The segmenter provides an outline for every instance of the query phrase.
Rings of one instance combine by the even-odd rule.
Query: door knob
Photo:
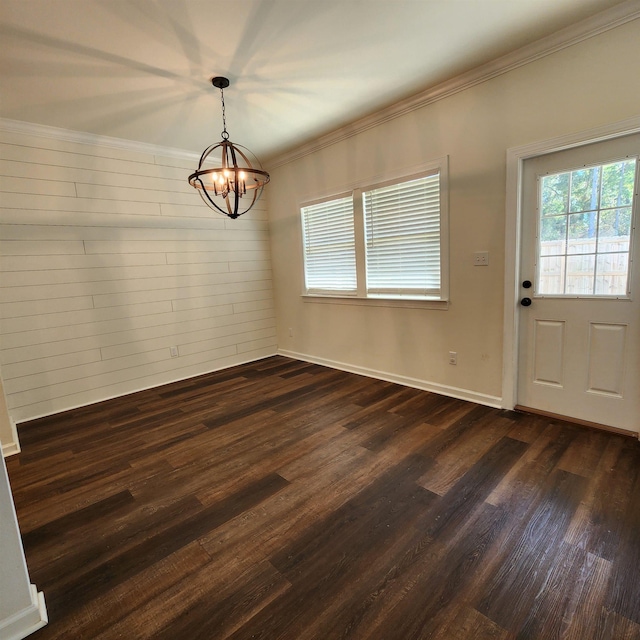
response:
[[[521,299],[520,304],[523,306],[527,307],[531,305],[532,303],[531,299],[527,297],[525,297]]]

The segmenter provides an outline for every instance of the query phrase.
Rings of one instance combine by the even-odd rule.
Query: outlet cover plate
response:
[[[480,251],[474,253],[474,266],[489,266],[489,251]]]

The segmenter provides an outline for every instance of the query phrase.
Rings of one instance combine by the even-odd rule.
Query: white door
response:
[[[640,430],[640,227],[638,223],[638,186],[640,133],[525,160],[523,173],[522,198],[518,378],[518,406],[543,412],[636,432]]]

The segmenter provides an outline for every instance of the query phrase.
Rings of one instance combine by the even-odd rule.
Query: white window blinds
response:
[[[338,292],[355,295],[357,289],[353,205],[353,198],[350,196],[302,207],[302,219],[306,289],[310,292]]]
[[[367,294],[377,295],[420,296],[439,296],[441,287],[440,221],[440,173],[363,192],[366,253]]]

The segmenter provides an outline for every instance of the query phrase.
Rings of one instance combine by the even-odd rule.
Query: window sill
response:
[[[346,296],[323,294],[302,294],[303,303],[337,304],[363,306],[406,308],[431,309],[438,310],[447,310],[449,307],[449,300],[418,298],[401,298],[373,297],[363,298],[352,296]]]

